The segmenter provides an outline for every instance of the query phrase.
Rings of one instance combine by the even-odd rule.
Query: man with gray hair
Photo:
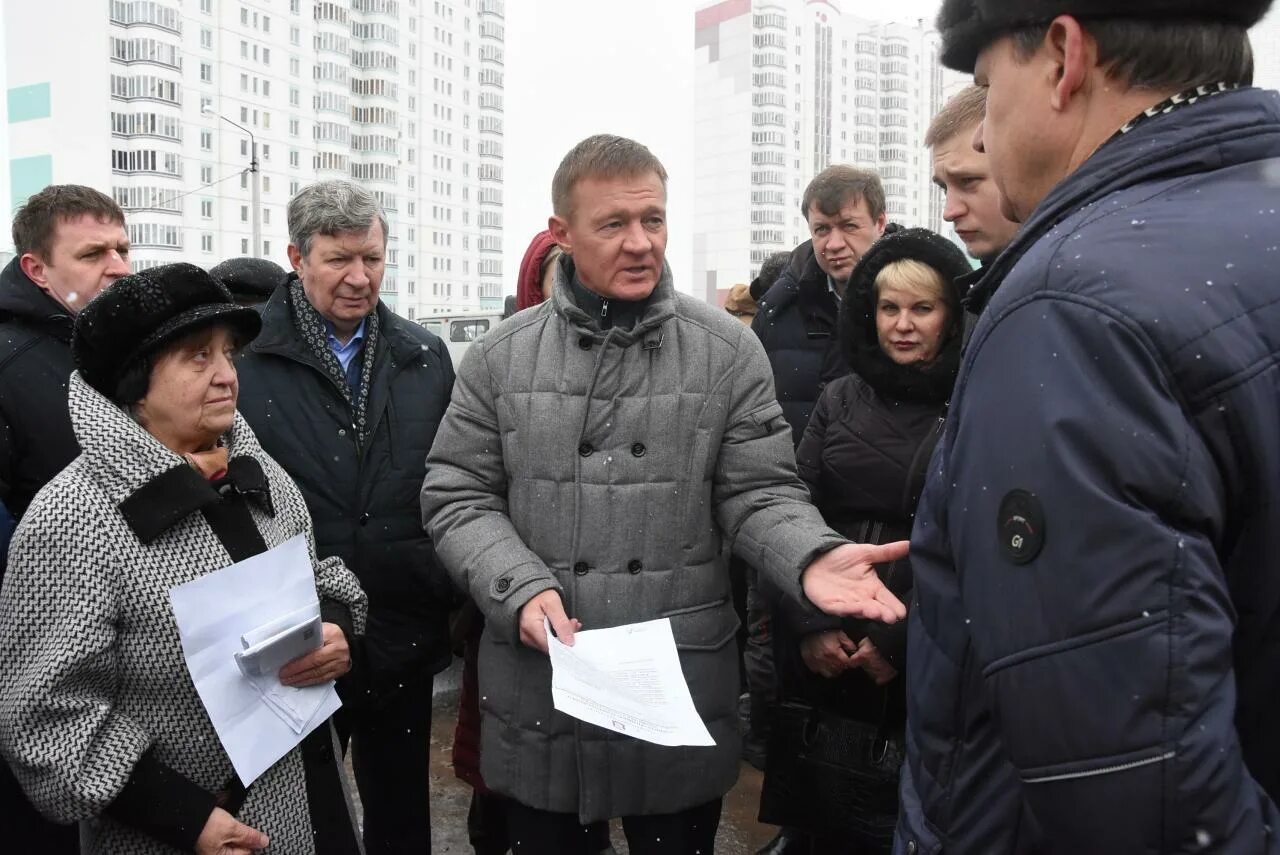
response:
[[[437,336],[389,311],[378,299],[385,270],[387,221],[374,195],[352,182],[333,180],[306,186],[288,206],[290,278],[263,307],[263,332],[239,361],[240,408],[263,446],[299,484],[313,519],[319,557],[340,556],[358,576],[370,599],[367,633],[355,642],[352,677],[338,687],[344,703],[338,728],[352,740],[354,768],[364,810],[364,841],[368,854],[430,852],[428,750],[433,676],[451,661],[446,619],[455,594],[420,523],[418,491],[425,473],[425,461],[452,391],[454,372],[446,347]]]
[[[723,799],[738,775],[736,628],[727,563],[730,548],[769,578],[790,606],[892,621],[906,614],[871,566],[905,556],[905,544],[851,545],[824,525],[796,474],[788,426],[775,395],[769,363],[755,334],[720,310],[677,293],[666,262],[666,171],[647,148],[629,139],[602,134],[583,141],[566,155],[554,178],[550,232],[562,249],[551,299],[504,322],[468,351],[421,490],[423,516],[450,571],[487,617],[479,655],[483,778],[490,788],[511,798],[506,815],[514,855],[572,855],[591,851],[583,825],[620,816],[632,854],[712,852]],[[665,747],[572,719],[553,708],[545,620],[564,644],[572,644],[574,632],[668,618],[692,700],[716,744],[711,747]]]

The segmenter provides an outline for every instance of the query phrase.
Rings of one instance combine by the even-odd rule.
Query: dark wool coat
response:
[[[41,813],[59,822],[80,822],[85,854],[163,855],[191,849],[216,803],[271,837],[271,850],[300,855],[357,855],[359,849],[329,726],[324,724],[259,778],[244,792],[188,673],[168,591],[305,532],[314,559],[307,508],[291,479],[265,453],[240,417],[225,438],[235,490],[222,494],[76,374],[71,379],[70,410],[83,453],[38,494],[15,534],[0,605],[0,751]],[[323,611],[353,636],[364,629],[365,599],[354,576],[336,559],[316,561],[316,584]]]
[[[408,679],[423,679],[446,667],[451,657],[446,621],[454,591],[421,524],[418,495],[426,468],[427,453],[449,400],[455,374],[447,350],[439,337],[378,305],[379,333],[366,414],[368,437],[362,448],[357,444],[351,407],[341,389],[295,326],[287,288],[279,288],[263,309],[263,330],[239,361],[240,409],[266,449],[298,483],[313,518],[319,555],[340,557],[360,579],[370,601],[369,629],[364,640],[375,695],[391,692]]]
[[[432,451],[422,493],[423,513],[446,565],[488,618],[479,657],[483,778],[489,787],[534,808],[577,814],[581,820],[676,812],[719,798],[733,786],[739,767],[737,650],[727,562],[730,545],[789,597],[801,602],[799,573],[820,552],[845,542],[821,522],[795,472],[788,428],[775,397],[767,362],[755,336],[723,311],[676,293],[667,270],[633,329],[602,329],[571,298],[572,259],[563,258],[552,299],[505,322],[470,349],[461,365],[452,404]],[[576,721],[552,709],[549,658],[518,641],[518,612],[531,598],[547,589],[559,591],[568,613],[592,630],[669,616],[693,702],[717,744],[713,747],[662,747]]]
[[[967,345],[948,418],[919,510],[911,547],[918,602],[909,620],[908,761],[904,777],[898,851],[916,853],[1280,853],[1280,728],[1275,725],[1280,676],[1280,261],[1280,102],[1276,93],[1246,89],[1210,97],[1144,122],[1103,146],[1046,198],[986,276],[1001,282]]]
[[[849,372],[837,335],[839,302],[830,291],[828,277],[818,266],[811,240],[794,249],[789,265],[760,302],[757,314],[751,325],[763,345],[771,366],[777,397],[792,432],[793,444],[798,445],[813,409],[826,383]]]
[[[0,481],[8,490],[3,500],[14,517],[20,519],[37,491],[80,453],[68,416],[67,383],[74,366],[70,349],[72,318],[65,309],[42,291],[21,271],[16,257],[0,273]]]

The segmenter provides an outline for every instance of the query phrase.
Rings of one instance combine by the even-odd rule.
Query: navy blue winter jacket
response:
[[[764,346],[773,370],[777,398],[793,433],[793,444],[798,446],[816,403],[826,383],[849,373],[837,337],[839,305],[829,286],[827,275],[818,267],[811,241],[806,241],[793,251],[787,267],[762,299],[752,326]]]
[[[1013,244],[987,273],[1002,283],[973,331],[915,527],[911,549],[918,603],[909,617],[909,728],[898,853],[1280,853],[1280,731],[1276,711],[1280,690],[1280,96],[1249,89],[1215,96],[1146,122],[1103,147],[1044,200]]]

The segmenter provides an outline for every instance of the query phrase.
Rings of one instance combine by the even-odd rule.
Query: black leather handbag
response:
[[[847,718],[792,699],[775,704],[769,740],[766,770],[759,814],[760,822],[794,828],[820,837],[847,840],[853,852],[890,852],[898,813],[898,784],[906,747],[901,733],[887,733],[882,726]]]

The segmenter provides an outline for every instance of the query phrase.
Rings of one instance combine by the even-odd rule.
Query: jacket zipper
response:
[[[1140,760],[1094,770],[1031,778],[1023,777],[1024,783],[1033,784],[1054,782],[1092,777],[1122,772],[1173,759],[1176,755],[1176,751],[1169,751],[1164,754]]]

